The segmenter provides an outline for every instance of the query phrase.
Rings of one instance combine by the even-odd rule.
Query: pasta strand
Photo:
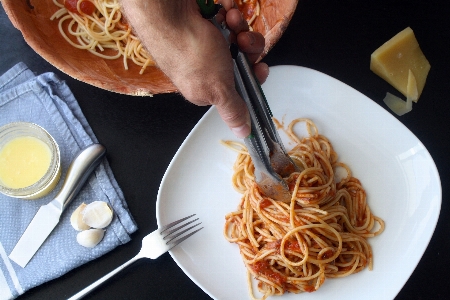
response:
[[[350,168],[345,164],[338,161],[338,157],[328,139],[320,134],[315,124],[310,119],[295,119],[284,129],[276,119],[275,122],[288,136],[296,144],[289,153],[301,170],[292,174],[285,179],[293,196],[290,203],[280,202],[262,195],[254,179],[254,166],[244,145],[236,142],[226,141],[222,143],[237,153],[232,184],[243,196],[237,210],[225,215],[224,236],[229,242],[237,244],[249,274],[248,282],[250,295],[254,299],[251,276],[256,279],[258,289],[263,295],[261,299],[287,292],[295,293],[316,291],[329,278],[345,277],[358,272],[367,267],[371,270],[373,265],[373,256],[371,247],[367,240],[382,233],[385,226],[382,219],[373,215],[367,203],[366,192],[358,179],[352,176]],[[301,138],[294,133],[294,125],[305,122],[308,136]],[[347,173],[339,179],[335,175],[337,169]]]

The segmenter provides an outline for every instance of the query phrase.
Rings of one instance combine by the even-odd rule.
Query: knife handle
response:
[[[94,169],[100,164],[101,160],[106,153],[106,149],[103,145],[95,143],[87,147],[80,152],[72,162],[69,167],[61,189],[52,202],[59,207],[62,212],[78,193]]]

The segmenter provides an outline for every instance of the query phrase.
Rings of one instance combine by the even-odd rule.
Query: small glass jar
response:
[[[59,147],[53,137],[42,127],[33,123],[23,122],[13,122],[0,127],[0,192],[11,197],[26,199],[35,199],[40,198],[46,195],[55,188],[60,178],[61,172]],[[26,172],[34,172],[36,173],[30,174]]]

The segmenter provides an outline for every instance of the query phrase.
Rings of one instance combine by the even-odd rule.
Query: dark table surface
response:
[[[440,217],[434,234],[428,247],[416,269],[398,295],[396,299],[445,299],[450,291],[450,255],[449,197],[446,181],[450,174],[450,165],[447,157],[450,152],[450,127],[447,123],[450,106],[450,9],[445,1],[395,1],[350,1],[300,0],[290,25],[281,39],[263,60],[270,65],[295,65],[308,67],[325,73],[349,85],[384,107],[382,100],[387,91],[398,94],[390,85],[369,70],[370,54],[383,43],[408,26],[413,29],[423,51],[432,66],[421,98],[410,113],[397,118],[417,136],[427,148],[436,163],[442,182],[443,196]],[[20,299],[65,299],[139,253],[142,238],[156,228],[155,202],[162,177],[173,156],[190,131],[208,108],[194,106],[175,94],[156,95],[152,98],[133,97],[112,93],[75,80],[57,70],[33,51],[23,39],[20,32],[13,27],[2,8],[0,8],[0,61],[0,74],[4,72],[21,60],[37,73],[53,71],[68,83],[98,139],[108,150],[107,158],[139,228],[132,236],[132,241],[99,258],[76,269],[59,278],[26,292]],[[176,264],[168,253],[154,261],[144,260],[91,294],[86,299],[211,299],[188,278]],[[398,248],[398,255],[402,255],[402,250]]]

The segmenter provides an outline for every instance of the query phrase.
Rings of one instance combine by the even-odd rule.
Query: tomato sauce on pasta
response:
[[[372,271],[373,263],[373,255],[368,239],[382,233],[385,226],[383,220],[372,213],[367,202],[366,192],[360,181],[352,175],[350,168],[345,164],[338,161],[338,156],[329,140],[318,132],[316,125],[310,119],[296,119],[289,124],[286,129],[277,121],[278,128],[285,131],[295,145],[288,153],[300,170],[291,174],[288,178],[284,178],[287,182],[292,195],[290,203],[280,202],[265,196],[258,187],[254,178],[254,166],[245,146],[240,143],[229,141],[223,143],[238,152],[232,179],[233,187],[243,195],[236,211],[231,212],[225,216],[224,235],[227,240],[238,245],[243,261],[247,268],[249,289],[253,298],[252,278],[256,278],[258,290],[263,294],[262,300],[273,295],[281,295],[285,293],[313,292],[319,289],[326,279],[343,277],[360,272],[367,267]],[[294,133],[294,126],[299,123],[306,124],[308,136],[301,138]],[[336,176],[338,170],[346,176]]]

